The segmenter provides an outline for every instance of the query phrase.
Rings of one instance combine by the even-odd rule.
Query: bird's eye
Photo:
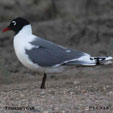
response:
[[[15,20],[14,22],[13,20],[12,22],[15,27],[16,23]]]

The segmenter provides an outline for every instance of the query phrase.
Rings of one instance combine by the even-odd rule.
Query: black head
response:
[[[10,23],[10,24],[7,28],[3,29],[3,32],[5,32],[9,30],[13,30],[16,34],[26,25],[27,25],[31,24],[25,19],[21,17],[20,17],[13,19]]]

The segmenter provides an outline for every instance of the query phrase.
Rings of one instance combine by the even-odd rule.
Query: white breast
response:
[[[30,32],[28,32],[30,28],[30,25],[28,25],[24,27],[14,38],[14,39],[13,43],[15,52],[17,57],[22,64],[28,68],[32,70],[36,70],[40,67],[38,65],[31,62],[29,58],[26,54],[25,49],[30,50],[28,49],[32,49],[33,46],[28,42],[30,42],[34,39],[32,33]]]

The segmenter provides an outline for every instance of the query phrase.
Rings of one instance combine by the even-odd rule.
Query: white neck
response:
[[[34,40],[32,33],[32,30],[31,25],[27,25],[23,27],[14,37],[14,45],[15,47],[20,46],[21,43],[21,47],[23,44],[23,46],[27,45],[24,43],[27,43],[33,40]]]
[[[32,29],[30,24],[25,26],[22,28],[23,29],[19,31],[19,33],[22,32],[20,33],[28,34],[32,34]]]

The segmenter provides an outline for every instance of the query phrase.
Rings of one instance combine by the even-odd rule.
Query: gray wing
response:
[[[60,65],[68,63],[69,61],[73,59],[77,59],[81,57],[82,56],[88,55],[88,54],[78,51],[70,49],[65,48],[61,46],[57,45],[56,44],[49,41],[43,40],[45,39],[38,38],[37,37],[34,41],[30,42],[33,46],[34,47],[30,50],[27,50],[26,48],[26,53],[31,61],[38,64],[39,65],[45,67],[59,65],[60,63]],[[36,47],[34,46],[38,46],[38,48]]]

